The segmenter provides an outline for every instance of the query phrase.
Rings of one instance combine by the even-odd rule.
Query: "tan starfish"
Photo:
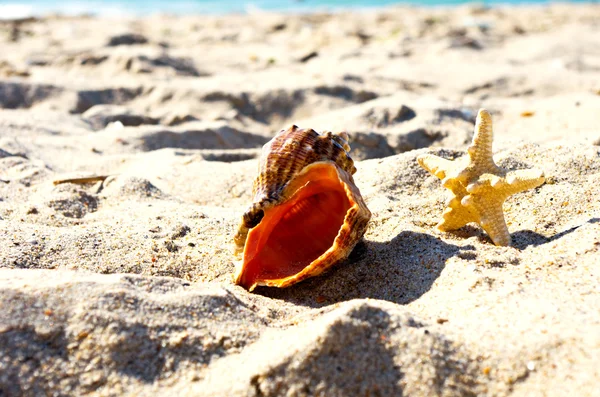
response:
[[[507,171],[497,166],[493,161],[492,144],[493,137],[491,116],[487,110],[480,109],[477,117],[472,145],[468,149],[468,156],[454,161],[448,160],[429,154],[419,156],[417,160],[421,166],[442,180],[442,185],[453,193],[446,203],[447,207],[443,214],[443,219],[437,226],[438,230],[443,231],[454,230],[464,226],[470,222],[476,222],[484,229],[496,245],[507,246],[511,244],[511,238],[504,217],[502,206],[506,198],[516,193],[539,186],[546,180],[542,171],[531,169],[527,170]]]

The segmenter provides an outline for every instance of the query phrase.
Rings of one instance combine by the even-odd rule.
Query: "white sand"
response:
[[[167,17],[116,21],[87,18],[0,22],[0,382],[0,396],[76,395],[379,396],[595,396],[600,388],[600,26],[599,5],[431,9],[395,8],[360,14],[287,16]],[[249,199],[261,146],[277,131],[293,123],[316,129],[347,129],[358,171],[354,178],[373,214],[367,233],[348,259],[326,274],[283,290],[260,288],[252,294],[232,284],[232,236]],[[476,224],[448,234],[435,231],[447,196],[439,181],[417,165],[416,156],[428,151],[451,159],[463,155],[471,139],[475,114],[481,106],[493,112],[496,161],[508,169],[541,168],[548,179],[543,186],[511,197],[504,206],[513,247],[496,247]],[[52,185],[56,179],[106,175],[104,182]],[[108,46],[111,36],[138,34],[121,38],[123,45]]]

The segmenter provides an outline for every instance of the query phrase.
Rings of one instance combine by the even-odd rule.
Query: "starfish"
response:
[[[535,169],[511,171],[506,170],[496,165],[493,159],[492,146],[493,133],[491,116],[487,110],[480,109],[476,120],[475,131],[472,144],[468,149],[468,155],[455,161],[448,160],[431,154],[420,155],[417,159],[420,165],[432,174],[442,180],[442,185],[451,191],[451,195],[447,202],[442,221],[437,224],[437,229],[441,231],[455,230],[471,222],[478,223],[486,232],[497,246],[507,246],[511,244],[511,238],[504,217],[502,206],[505,200],[512,195],[541,185],[545,180],[543,172]]]

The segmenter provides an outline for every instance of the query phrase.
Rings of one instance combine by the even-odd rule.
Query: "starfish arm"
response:
[[[493,241],[495,245],[502,246],[509,246],[511,243],[511,237],[505,221],[501,203],[499,206],[493,206],[488,208],[485,216],[481,220],[481,225]]]
[[[520,192],[537,187],[544,183],[545,179],[543,171],[532,169],[527,170],[521,170],[509,172],[506,177],[506,181],[507,185],[505,188],[509,195],[511,195]]]
[[[471,194],[479,194],[484,191],[492,188],[496,196],[501,197],[505,199],[511,195],[526,190],[536,187],[542,184],[545,180],[543,172],[538,170],[520,170],[507,173],[506,177],[490,174],[484,174],[476,181],[466,186],[466,191]]]
[[[461,206],[462,207],[448,207],[442,215],[443,219],[435,226],[438,230],[443,232],[458,229],[464,226],[470,222],[473,222],[474,220],[468,210]]]
[[[490,113],[487,110],[483,108],[479,110],[474,131],[473,143],[468,147],[468,153],[472,163],[475,168],[489,169],[494,170],[498,168],[493,161],[493,155],[492,148],[493,136],[492,121]]]
[[[418,164],[432,174],[440,179],[444,179],[449,170],[451,170],[454,166],[453,161],[442,158],[434,155],[429,154],[425,154],[417,157]]]
[[[479,224],[491,238],[495,245],[502,246],[509,246],[511,243],[511,238],[504,217],[502,206],[504,200],[498,197],[489,197],[485,198],[480,196],[468,195],[463,198],[461,202],[466,208],[472,208],[480,214]]]
[[[443,219],[436,225],[437,229],[444,232],[461,228],[470,222],[477,222],[478,220],[477,214],[475,214],[470,210],[464,207],[461,203],[460,196],[452,195],[446,202],[446,208],[442,215]]]

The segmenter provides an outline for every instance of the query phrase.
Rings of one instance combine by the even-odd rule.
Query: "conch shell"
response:
[[[352,177],[356,170],[353,161],[349,155],[348,135],[344,132],[337,134],[326,132],[320,134],[311,129],[303,129],[294,126],[281,131],[263,147],[258,176],[254,183],[252,204],[243,216],[235,238],[236,254],[243,254],[243,259],[238,265],[234,276],[235,282],[251,291],[257,286],[287,287],[307,278],[318,275],[339,261],[346,258],[363,235],[371,215]]]

